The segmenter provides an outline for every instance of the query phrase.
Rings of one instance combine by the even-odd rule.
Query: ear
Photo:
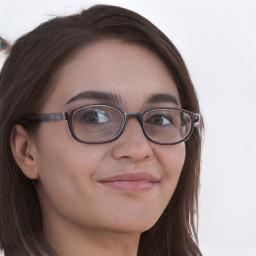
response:
[[[12,153],[16,162],[24,174],[26,176],[30,179],[37,179],[38,177],[38,172],[36,163],[35,158],[35,146],[34,142],[25,129],[20,125],[15,125],[12,130],[11,137],[11,147]]]

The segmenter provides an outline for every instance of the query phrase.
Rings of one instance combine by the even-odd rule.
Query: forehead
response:
[[[58,75],[55,81],[55,89],[48,99],[45,106],[45,111],[62,111],[64,106],[71,98],[80,93],[86,91],[93,91],[113,93],[122,99],[122,103],[129,107],[140,108],[143,103],[153,94],[169,94],[176,97],[179,102],[179,97],[176,85],[169,70],[157,55],[148,49],[139,45],[123,42],[116,40],[109,40],[93,44],[84,48],[59,70]]]

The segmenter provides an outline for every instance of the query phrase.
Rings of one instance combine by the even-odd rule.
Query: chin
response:
[[[142,233],[146,231],[152,227],[156,223],[160,216],[154,217],[145,215],[140,217],[130,216],[119,218],[121,217],[115,218],[115,219],[111,228],[121,233]]]
[[[155,223],[148,224],[140,223],[136,222],[138,223],[130,223],[126,225],[124,225],[124,224],[112,227],[111,230],[115,230],[113,231],[124,234],[140,234],[150,229]]]

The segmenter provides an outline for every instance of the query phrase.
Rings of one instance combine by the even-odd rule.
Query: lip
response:
[[[141,172],[139,173],[126,173],[109,177],[99,181],[102,184],[107,188],[119,190],[127,192],[145,192],[151,190],[159,180],[151,174],[146,172]]]

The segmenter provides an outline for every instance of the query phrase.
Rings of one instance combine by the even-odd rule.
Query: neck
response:
[[[140,237],[140,233],[126,233],[124,232],[106,229],[86,228],[79,225],[70,224],[65,220],[59,220],[52,222],[45,220],[43,227],[43,231],[46,238],[55,251],[58,256],[68,256],[72,255],[81,256],[87,255],[94,256],[102,255],[103,256],[136,256]]]

